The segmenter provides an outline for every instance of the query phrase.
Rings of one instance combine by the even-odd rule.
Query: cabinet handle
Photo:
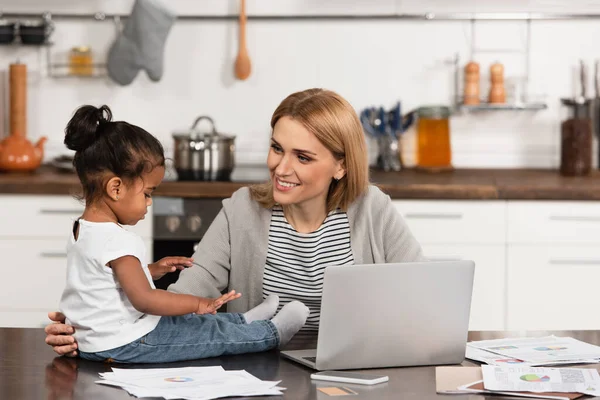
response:
[[[81,214],[83,211],[83,209],[41,209],[40,212],[42,214],[57,214],[61,215],[68,214]]]
[[[550,259],[548,264],[555,265],[600,265],[600,259]]]
[[[600,222],[600,216],[563,216],[557,215],[555,216],[550,216],[549,219],[553,221],[569,221],[590,222]]]
[[[66,258],[67,256],[68,255],[64,252],[41,252],[40,255],[43,258]]]
[[[406,219],[462,219],[464,214],[460,213],[408,213],[404,215]]]

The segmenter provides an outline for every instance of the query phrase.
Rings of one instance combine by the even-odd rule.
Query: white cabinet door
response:
[[[47,315],[48,311],[57,310],[60,298],[65,285],[66,269],[66,254],[65,247],[66,241],[57,239],[35,240],[20,240],[0,240],[0,253],[3,257],[2,270],[3,281],[7,282],[0,293],[0,326],[40,327],[49,322]]]
[[[489,244],[500,244],[506,241],[506,203],[502,201],[442,201],[420,200],[416,201],[396,200],[392,203],[405,220],[416,239],[422,244],[446,244],[450,243]]]
[[[510,201],[507,208],[508,216],[508,232],[507,239],[509,244],[522,244],[526,243],[537,244],[555,243],[560,244],[593,244],[600,245],[600,202],[548,201]]]
[[[470,319],[469,330],[505,330],[505,246],[501,244],[494,245],[423,245],[425,256],[433,260],[455,260],[466,259],[475,261],[475,274]]]
[[[508,286],[507,299],[507,330],[571,330],[600,329],[600,298],[598,294],[598,285],[600,281],[600,248],[596,246],[509,245],[507,254],[508,266],[507,282]]]

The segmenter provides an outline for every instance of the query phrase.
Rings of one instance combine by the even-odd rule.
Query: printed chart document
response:
[[[489,351],[474,347],[467,344],[465,356],[466,358],[491,365],[496,365],[500,366],[517,364],[520,366],[527,366],[532,365],[522,360],[521,360],[510,357],[507,357],[500,354],[489,352]]]
[[[586,395],[579,393],[571,393],[549,392],[540,392],[536,393],[532,392],[514,392],[492,391],[485,389],[483,380],[467,385],[463,386],[459,389],[461,389],[468,393],[497,394],[509,396],[523,397],[539,399],[566,400],[572,400],[580,398]]]
[[[511,392],[515,391],[540,393],[541,392],[580,393],[596,396],[600,396],[600,376],[597,369],[564,368],[524,367],[503,367],[487,365],[481,365],[485,390]]]
[[[120,387],[136,397],[161,397],[168,399],[206,400],[234,396],[250,396],[281,395],[283,389],[277,386],[280,381],[262,381],[244,370],[228,371],[219,366],[213,367],[196,367],[157,369],[130,369],[112,368],[112,372],[100,373],[101,380],[95,383]]]
[[[471,352],[472,359],[495,365],[503,363],[519,364],[535,366],[582,363],[600,363],[600,347],[568,337],[547,336],[539,338],[518,338],[480,341],[471,342],[467,343],[468,348],[482,350],[488,353],[493,353],[503,357],[495,360],[488,354],[481,352]],[[484,358],[487,360],[480,360],[476,358]],[[491,360],[496,362],[487,362]]]

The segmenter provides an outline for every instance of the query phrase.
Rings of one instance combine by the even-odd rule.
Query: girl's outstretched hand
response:
[[[217,310],[223,305],[242,296],[241,293],[236,293],[235,290],[231,290],[231,291],[215,299],[205,298],[199,298],[199,305],[196,314],[216,314]]]

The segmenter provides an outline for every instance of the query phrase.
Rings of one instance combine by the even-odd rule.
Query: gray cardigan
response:
[[[208,297],[218,297],[223,289],[230,288],[242,293],[242,297],[228,304],[227,311],[232,312],[244,312],[262,302],[263,275],[268,245],[268,236],[272,210],[264,208],[251,198],[249,189],[245,187],[238,190],[230,198],[223,200],[223,207],[200,242],[193,257],[195,265],[181,272],[178,281],[169,287],[170,291]],[[365,264],[418,261],[424,259],[420,245],[415,239],[403,219],[393,206],[390,197],[374,186],[370,186],[368,192],[353,202],[347,212],[351,233],[351,245],[355,264]]]

